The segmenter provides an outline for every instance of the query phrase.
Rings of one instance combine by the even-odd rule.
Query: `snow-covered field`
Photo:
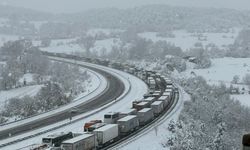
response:
[[[250,73],[250,58],[229,58],[228,57],[224,58],[212,59],[212,65],[210,68],[204,69],[193,69],[191,68],[192,64],[185,72],[181,73],[181,77],[187,78],[190,77],[194,76],[194,74],[197,76],[201,76],[205,78],[209,84],[214,85],[219,85],[220,83],[224,83],[225,85],[229,87],[233,78],[235,75],[239,76],[240,80],[242,83],[242,79],[245,75]],[[240,101],[243,105],[248,106],[250,106],[250,96],[249,94],[245,94],[243,95],[233,95],[232,97]],[[238,87],[241,89],[244,87],[247,91],[249,88],[245,85],[241,84],[239,85],[233,84],[233,86]]]
[[[84,122],[95,119],[101,119],[103,118],[103,114],[112,111],[120,111],[125,110],[131,107],[132,101],[136,100],[137,99],[141,99],[143,96],[148,90],[148,89],[145,83],[139,79],[129,74],[120,71],[105,67],[102,68],[106,70],[119,77],[125,84],[126,91],[122,97],[116,101],[112,102],[112,105],[107,108],[104,109],[99,112],[94,114],[89,117],[83,119],[74,123],[53,131],[53,132],[48,133],[32,138],[10,146],[2,148],[4,150],[14,149],[23,147],[34,144],[35,143],[40,143],[42,138],[43,137],[49,134],[54,133],[71,131],[76,132],[82,132],[83,130],[83,126]],[[15,137],[0,141],[0,144],[2,144],[19,138],[37,133],[54,127],[64,123],[69,122],[69,120],[65,120],[56,124],[48,126],[47,127],[32,131]],[[79,118],[86,116],[86,115],[92,113],[90,112],[77,117],[73,118],[73,120]],[[97,110],[93,110],[93,112],[95,111]]]
[[[0,34],[0,47],[3,46],[4,43],[8,41],[14,41],[19,39],[19,37],[17,36],[12,35],[8,35]]]
[[[43,51],[58,53],[62,53],[71,54],[75,53],[84,52],[84,51],[79,45],[73,44],[68,44],[64,45],[58,45],[60,46],[56,45],[55,46],[53,45],[45,48],[41,48],[42,52]]]
[[[240,101],[243,106],[247,106],[250,107],[250,95],[248,94],[245,94],[241,95],[231,95],[231,98],[233,98]]]
[[[7,91],[0,91],[0,109],[2,108],[7,101],[7,100],[12,98],[19,97],[19,98],[23,97],[27,95],[31,96],[35,96],[40,89],[41,89],[42,85],[34,85],[32,86],[28,86],[15,89],[14,89]]]
[[[59,53],[64,53],[68,54],[81,53],[85,52],[84,48],[75,43],[71,43],[71,42],[76,39],[60,39],[56,40],[52,40],[52,42],[50,46],[49,47],[41,48],[42,51],[45,51]],[[119,42],[119,40],[114,38],[110,38],[110,39],[101,40],[97,40],[95,43],[94,47],[89,50],[92,52],[97,52],[97,54],[101,54],[101,53],[104,48],[106,53],[107,53],[111,51],[112,47],[113,46],[118,44]],[[36,42],[32,42],[36,45],[39,45],[40,42],[34,41]]]
[[[238,34],[240,30],[240,29],[235,28],[234,31],[235,32],[223,33],[203,33],[203,38],[206,37],[206,40],[198,40],[198,38],[196,35],[195,37],[193,33],[188,33],[187,31],[183,30],[179,30],[173,31],[173,33],[175,36],[174,38],[170,38],[160,37],[157,36],[157,33],[153,32],[146,32],[138,35],[147,39],[150,39],[155,42],[161,40],[169,42],[176,45],[176,46],[181,47],[183,51],[184,51],[193,47],[194,47],[194,44],[198,42],[202,43],[204,46],[209,44],[212,43],[213,43],[219,47],[222,48],[226,45],[233,44],[234,41]]]
[[[93,29],[95,28],[88,30],[87,34],[94,36],[99,33],[103,33],[109,35],[107,34],[115,33],[119,33],[124,31],[125,30],[117,29],[111,29],[97,28]]]
[[[231,58],[228,57],[224,58],[212,59],[212,65],[210,68],[204,69],[195,69],[189,68],[184,72],[182,74],[183,76],[190,77],[194,75],[190,73],[192,72],[194,73],[198,76],[203,76],[207,81],[212,83],[215,82],[219,82],[221,81],[226,83],[230,83],[235,75],[237,75],[240,77],[240,81],[241,80],[245,74],[250,73],[250,58]]]

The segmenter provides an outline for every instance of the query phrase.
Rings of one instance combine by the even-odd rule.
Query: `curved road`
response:
[[[83,104],[76,107],[75,107],[78,111],[75,113],[69,113],[71,109],[69,109],[55,115],[50,116],[46,118],[35,120],[26,124],[23,124],[19,126],[9,129],[0,132],[0,140],[4,139],[9,137],[9,132],[13,136],[17,135],[36,129],[47,126],[54,123],[67,119],[71,116],[75,116],[92,110],[100,107],[106,104],[119,97],[123,92],[125,88],[124,84],[118,78],[107,72],[93,67],[82,65],[79,66],[84,67],[92,70],[104,76],[107,80],[109,84],[109,88],[103,93],[88,101],[83,103]]]

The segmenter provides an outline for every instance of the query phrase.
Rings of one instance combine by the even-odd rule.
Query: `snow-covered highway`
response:
[[[125,89],[122,95],[114,101],[111,102],[99,108],[74,117],[73,118],[71,123],[69,123],[69,119],[64,120],[55,124],[31,131],[24,134],[9,138],[1,141],[0,144],[8,143],[9,142],[36,134],[41,133],[44,133],[40,135],[11,145],[10,146],[2,147],[2,149],[8,149],[25,147],[31,145],[35,143],[41,143],[41,138],[49,134],[56,132],[69,131],[78,132],[82,132],[83,130],[83,123],[92,119],[102,119],[103,115],[105,112],[114,111],[121,111],[123,110],[131,107],[131,102],[137,99],[141,99],[148,89],[145,83],[139,79],[129,74],[116,70],[109,68],[91,64],[86,64],[88,65],[93,67],[93,66],[101,68],[118,77],[124,83],[125,87]],[[46,132],[46,133],[43,132],[48,130],[50,129],[54,129],[53,132]],[[76,63],[81,64],[87,65],[85,64],[87,63],[78,62]],[[54,128],[59,126],[61,126],[62,127],[56,129]],[[62,128],[63,123],[64,125]]]

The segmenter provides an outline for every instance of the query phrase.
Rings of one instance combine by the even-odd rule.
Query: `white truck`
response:
[[[169,96],[163,95],[165,96],[161,96],[160,99],[159,97],[157,101],[162,101],[164,106],[164,108],[168,106],[170,101],[170,100]]]
[[[96,144],[95,139],[95,135],[93,134],[84,134],[77,136],[71,139],[67,140],[63,142],[62,141],[61,148],[63,150],[90,150],[95,149]]]
[[[150,108],[145,108],[143,109],[139,111],[138,110],[137,117],[139,118],[139,122],[140,126],[142,126],[146,124],[152,120],[154,119],[154,117],[153,110]]]
[[[117,123],[119,126],[119,133],[122,135],[126,135],[135,130],[139,127],[139,121],[136,115],[129,115],[127,116],[122,118],[117,121]]]
[[[156,101],[151,104],[151,108],[153,109],[154,115],[154,116],[158,116],[163,110],[164,108],[163,101]]]
[[[118,138],[119,134],[118,124],[108,124],[104,126],[93,131],[93,133],[96,137],[97,143],[99,148],[100,147],[101,147],[113,141],[117,138]]]

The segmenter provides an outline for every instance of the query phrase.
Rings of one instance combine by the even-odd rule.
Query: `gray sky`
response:
[[[5,5],[19,6],[27,8],[31,8],[37,10],[47,11],[56,13],[65,12],[65,13],[70,12],[78,12],[86,10],[93,8],[116,7],[121,8],[126,8],[144,5],[149,4],[164,4],[182,6],[206,7],[226,8],[240,9],[246,9],[250,10],[250,0],[0,0],[0,4]]]

